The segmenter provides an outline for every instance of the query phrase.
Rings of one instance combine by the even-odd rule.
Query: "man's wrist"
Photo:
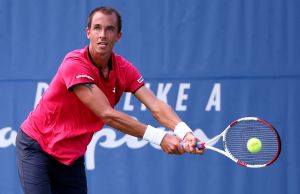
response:
[[[160,145],[164,137],[164,136],[168,133],[164,131],[154,127],[150,125],[148,125],[144,134],[143,139],[149,141],[151,143],[158,145]]]
[[[193,133],[193,132],[187,124],[183,122],[179,122],[176,126],[174,130],[174,134],[183,140],[186,134],[189,133]]]

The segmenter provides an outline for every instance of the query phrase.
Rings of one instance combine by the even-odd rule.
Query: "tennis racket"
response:
[[[227,157],[237,163],[243,166],[251,168],[260,168],[265,167],[270,165],[276,161],[280,154],[281,148],[281,142],[279,134],[273,126],[267,122],[263,120],[256,117],[245,117],[237,120],[231,123],[222,133],[218,135],[206,142],[198,142],[197,145],[198,149],[207,149],[215,151]],[[259,143],[258,148],[254,152],[249,149],[249,143],[250,139],[255,139],[253,143]],[[223,140],[223,150],[213,146],[221,139]]]

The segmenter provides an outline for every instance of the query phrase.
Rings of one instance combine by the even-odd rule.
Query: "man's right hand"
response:
[[[166,134],[163,139],[160,145],[163,151],[167,153],[168,154],[176,154],[180,155],[186,152],[181,144],[181,139],[175,136],[170,134]]]

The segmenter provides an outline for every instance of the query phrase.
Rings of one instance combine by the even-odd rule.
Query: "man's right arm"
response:
[[[181,154],[185,152],[182,147],[177,145],[179,141],[174,136],[160,132],[158,129],[152,128],[134,119],[130,116],[126,114],[116,110],[112,108],[108,100],[103,92],[94,84],[80,84],[73,86],[73,90],[77,97],[97,116],[106,124],[114,128],[119,130],[124,133],[137,137],[145,139],[144,135],[147,128],[147,135],[150,136],[150,143],[153,137],[153,141],[161,141],[163,140],[169,142],[169,146],[162,148],[164,152],[175,154]]]
[[[106,124],[115,128],[123,132],[140,138],[144,136],[143,135],[147,126],[139,122],[132,118],[128,115],[118,111],[114,110],[110,105],[109,101],[101,90],[94,84],[79,84],[73,87],[74,92],[80,100]],[[132,131],[132,128],[137,129]]]

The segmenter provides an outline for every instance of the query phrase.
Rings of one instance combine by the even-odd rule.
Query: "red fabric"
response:
[[[82,103],[72,91],[71,87],[77,84],[84,83],[94,83],[102,90],[108,99],[113,108],[119,100],[123,92],[133,92],[144,84],[142,77],[136,68],[122,57],[113,53],[112,58],[112,69],[110,72],[108,80],[104,80],[100,75],[98,70],[91,62],[88,56],[88,49],[86,48],[73,51],[67,54],[65,58],[48,88],[45,92],[36,108],[31,112],[26,120],[22,123],[21,127],[23,131],[34,139],[38,141],[44,151],[56,158],[60,162],[68,165],[84,154],[90,141],[94,133],[102,128],[104,124],[99,118]]]

